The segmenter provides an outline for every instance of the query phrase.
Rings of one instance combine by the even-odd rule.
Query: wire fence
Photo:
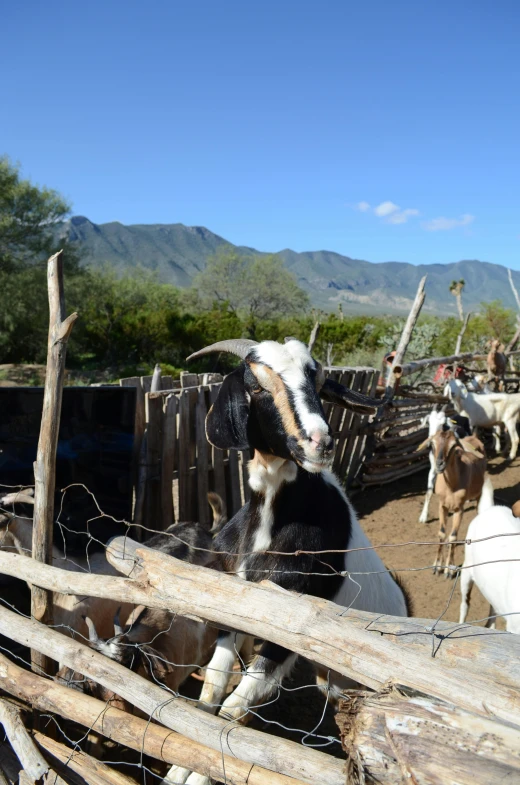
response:
[[[159,626],[149,625],[144,639],[141,627],[138,637],[131,634],[141,623],[132,619],[133,606],[121,610],[112,600],[111,635],[96,627],[96,606],[84,597],[78,596],[66,607],[76,623],[59,620],[60,606],[56,603],[55,629],[117,660],[165,690],[164,701],[180,699],[193,706],[197,705],[199,690],[215,645],[216,629],[193,620],[194,627],[204,627],[206,635],[190,633],[197,646],[179,646],[179,640],[187,635],[185,618],[171,612],[159,614]],[[85,485],[78,483],[62,489],[55,527],[54,566],[81,573],[107,575],[116,574],[106,558],[106,541],[90,531],[93,522],[111,521],[122,536],[146,543],[156,536],[160,536],[163,549],[174,555],[176,547],[183,546],[186,560],[204,564],[220,556],[247,555],[213,549],[209,525],[206,529],[206,544],[189,536],[200,524],[175,523],[165,531],[105,515],[94,495]],[[343,756],[339,732],[334,723],[331,701],[342,696],[344,692],[328,669],[318,684],[310,666],[303,663],[289,679],[276,681],[274,692],[266,699],[245,708],[242,720],[250,721],[252,727],[299,742],[303,746]],[[75,754],[103,748],[103,763],[145,784],[165,777],[168,768],[145,752],[146,728],[137,751],[115,742],[101,745],[95,731],[96,721],[84,727],[53,712],[41,712],[39,728],[49,734],[52,727],[57,741],[65,744],[69,757],[64,766],[71,764]],[[317,572],[303,571],[305,575],[318,574],[352,581],[356,588],[354,600],[339,615],[355,610],[363,590],[362,577],[377,574],[383,570],[352,572],[333,570],[323,573],[323,556],[370,550],[386,553],[414,546],[428,548],[439,545],[437,539],[382,543],[359,548],[292,552],[266,551],[277,556],[311,555],[322,568]],[[31,534],[32,516],[30,506],[11,499],[8,505],[2,504],[1,498],[22,488],[0,485],[0,549],[31,555]],[[461,564],[453,581],[445,583],[445,603],[432,622],[424,623],[416,619],[402,620],[400,635],[421,633],[431,636],[431,657],[435,656],[442,641],[454,635],[475,634],[469,624],[443,623],[441,635],[438,628],[457,598]],[[73,488],[81,488],[95,506],[97,514],[89,518],[78,545],[78,531],[62,520],[68,492]],[[61,669],[51,680],[95,697],[103,703],[103,712],[118,704],[113,694],[71,668]],[[235,662],[232,668],[223,670],[233,688],[244,675],[257,678],[248,667],[248,655],[235,643]],[[18,587],[11,592],[4,587],[0,603],[24,618],[31,618]],[[32,668],[27,649],[2,638],[0,651],[26,669]],[[396,621],[381,615],[367,624],[366,629],[384,635],[396,635],[390,628]],[[426,560],[423,564],[383,571],[392,574],[429,572],[433,565]],[[515,536],[519,533],[495,534],[476,540],[465,538],[455,541],[458,546]],[[513,558],[481,561],[478,566],[520,560]],[[471,621],[480,624],[494,620],[494,613]],[[86,616],[92,614],[93,629],[85,630]],[[154,712],[146,716],[147,724],[155,722]],[[277,571],[269,570],[264,577],[272,579]],[[173,776],[168,783],[186,782]],[[520,608],[508,615],[520,614]],[[221,709],[223,702],[212,708]],[[265,679],[263,671],[258,678]]]

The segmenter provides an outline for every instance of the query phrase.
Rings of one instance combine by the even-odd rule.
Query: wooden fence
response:
[[[226,514],[231,517],[250,498],[247,480],[247,463],[250,458],[249,451],[220,450],[208,444],[205,433],[205,417],[218,393],[222,379],[220,375],[183,373],[177,384],[168,376],[161,377],[161,390],[150,392],[152,376],[121,379],[121,386],[135,386],[137,391],[134,455],[136,468],[134,522],[156,529],[165,529],[176,520],[196,520],[207,525],[211,519],[211,509],[207,501],[208,491],[216,491],[223,500]],[[324,410],[336,442],[334,470],[348,486],[354,479],[363,460],[368,418],[325,403]],[[332,368],[325,369],[329,376],[354,390],[370,395],[375,395],[378,373],[374,368]]]

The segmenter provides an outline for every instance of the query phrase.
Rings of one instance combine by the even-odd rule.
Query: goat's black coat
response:
[[[328,599],[332,599],[337,592],[343,579],[339,574],[344,568],[345,553],[325,553],[316,555],[301,553],[289,556],[260,551],[252,553],[255,534],[260,522],[260,510],[264,497],[252,491],[250,500],[225,526],[214,541],[214,550],[238,555],[222,556],[223,568],[230,571],[244,570],[244,578],[256,582],[267,579],[287,589]],[[274,519],[269,550],[292,554],[296,551],[345,550],[350,538],[350,511],[338,489],[326,481],[322,474],[311,474],[299,468],[295,482],[282,485],[274,501]]]

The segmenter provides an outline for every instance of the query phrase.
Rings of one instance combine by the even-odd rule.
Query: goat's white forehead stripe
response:
[[[285,344],[281,344],[274,341],[265,341],[255,346],[251,353],[258,361],[270,366],[277,373],[282,375],[286,372],[294,371],[297,367],[303,372],[306,366],[314,367],[314,362],[307,347],[301,341],[293,340]]]

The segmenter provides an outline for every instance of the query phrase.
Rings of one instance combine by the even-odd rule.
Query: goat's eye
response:
[[[252,394],[257,395],[264,391],[262,387],[257,387],[251,390]]]

